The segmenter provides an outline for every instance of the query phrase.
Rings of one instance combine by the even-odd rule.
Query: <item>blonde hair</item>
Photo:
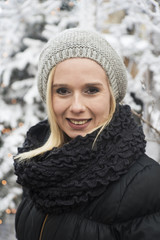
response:
[[[64,144],[66,143],[65,140],[65,136],[63,131],[61,130],[56,121],[56,118],[53,110],[52,101],[52,85],[54,76],[55,68],[55,66],[51,71],[49,75],[47,86],[47,96],[46,101],[47,109],[48,119],[50,126],[50,132],[51,132],[49,137],[45,144],[40,147],[30,151],[18,154],[19,155],[15,156],[15,159],[18,159],[20,161],[26,160],[49,151],[55,147],[60,147]],[[106,121],[99,126],[93,129],[90,133],[94,131],[99,128],[101,128],[100,129],[93,143],[92,147],[94,147],[95,144],[98,137],[105,127],[108,125],[112,118],[115,111],[116,106],[116,102],[110,85],[109,83],[110,96],[111,94],[110,101],[110,110],[109,115]]]

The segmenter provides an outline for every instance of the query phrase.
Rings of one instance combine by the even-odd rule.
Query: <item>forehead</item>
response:
[[[54,82],[61,81],[59,80],[65,79],[66,81],[73,78],[76,82],[81,80],[81,81],[85,79],[89,81],[91,79],[95,79],[97,80],[104,79],[106,82],[107,76],[104,70],[99,64],[94,61],[90,59],[84,58],[71,58],[59,63],[56,67],[55,69],[54,78]]]
[[[104,71],[102,67],[101,68],[100,64],[93,60],[88,58],[72,58],[65,60],[57,64],[56,68],[63,68],[71,66],[69,65],[74,66],[72,65],[82,67],[90,69],[94,68],[98,69],[102,69],[100,70]]]

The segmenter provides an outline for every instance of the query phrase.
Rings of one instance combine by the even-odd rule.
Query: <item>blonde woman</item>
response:
[[[160,165],[145,155],[145,138],[141,127],[135,123],[129,106],[120,104],[126,93],[127,83],[126,71],[122,61],[116,52],[102,36],[95,32],[85,31],[78,29],[69,29],[58,34],[46,44],[40,55],[38,70],[38,88],[42,99],[46,104],[48,119],[41,122],[29,129],[24,143],[14,160],[15,173],[18,177],[17,182],[22,185],[24,193],[16,215],[16,235],[18,240],[102,240],[107,239],[112,240],[143,240],[160,239]]]

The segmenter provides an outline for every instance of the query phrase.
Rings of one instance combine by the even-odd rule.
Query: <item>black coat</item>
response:
[[[127,174],[123,175],[120,180],[109,185],[106,191],[99,197],[93,201],[78,208],[71,212],[58,215],[46,214],[42,213],[34,207],[34,204],[27,194],[27,192],[24,192],[24,196],[16,215],[16,231],[18,240],[108,240],[159,240],[160,238],[160,165],[156,162],[144,154],[129,170]]]
[[[24,193],[22,201],[17,211],[16,218],[16,232],[18,240],[160,240],[160,165],[149,157],[144,153],[145,143],[143,133],[135,123],[131,116],[130,109],[126,106],[120,106],[109,125],[102,133],[97,143],[96,149],[92,152],[90,144],[95,138],[96,131],[83,138],[78,137],[70,141],[61,148],[50,151],[41,157],[24,163],[15,162],[15,172],[18,177],[18,181],[24,188]],[[27,134],[27,138],[21,152],[33,149],[44,143],[49,133],[49,128],[48,123],[44,121],[31,129]],[[77,201],[68,212],[66,207],[76,198]],[[79,201],[86,196],[95,194],[93,198],[89,198],[85,201]],[[51,212],[56,210],[64,210],[63,213]],[[87,195],[82,195],[84,191]]]

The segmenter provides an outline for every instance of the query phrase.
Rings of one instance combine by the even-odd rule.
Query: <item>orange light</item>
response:
[[[0,218],[0,224],[4,223],[3,222]]]
[[[2,130],[2,134],[10,133],[11,131],[11,129],[9,128],[5,128],[3,129]]]
[[[10,153],[8,153],[8,157],[12,157],[13,155]]]
[[[1,87],[4,88],[5,86],[4,82],[3,84],[2,82]]]
[[[11,209],[12,214],[15,214],[16,213],[16,209]]]
[[[22,122],[21,122],[17,125],[20,127],[21,127],[25,124]]]
[[[51,15],[55,15],[55,11],[51,11]]]
[[[72,6],[73,8],[74,4],[73,2],[69,2],[68,4],[71,8]]]
[[[16,99],[12,99],[11,102],[12,104],[16,104],[17,102],[17,100]]]
[[[10,209],[6,209],[6,213],[9,214],[11,214],[11,210]]]
[[[1,184],[2,182],[2,185],[6,185],[7,183],[7,181],[6,180],[2,180]]]

